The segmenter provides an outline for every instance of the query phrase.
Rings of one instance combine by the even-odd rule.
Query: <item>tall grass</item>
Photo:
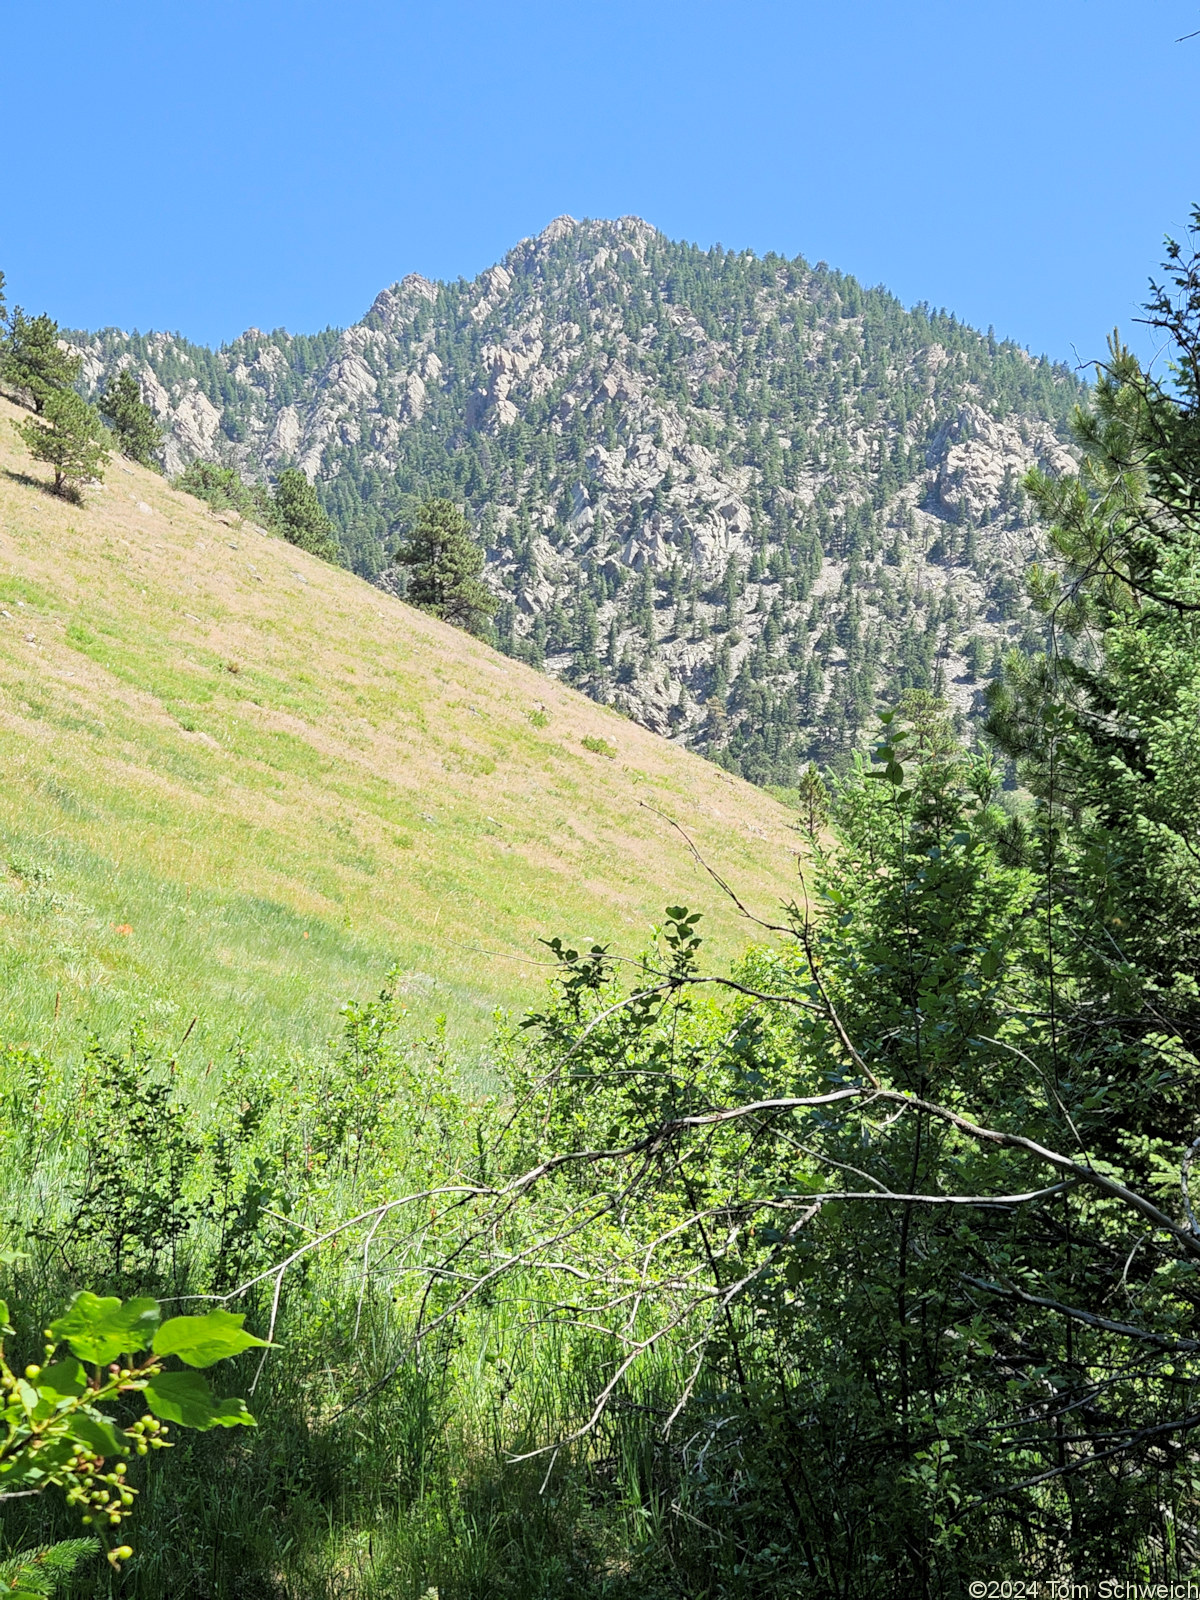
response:
[[[141,1475],[132,1539],[138,1554],[118,1580],[106,1569],[88,1572],[72,1593],[202,1600],[415,1600],[435,1589],[441,1598],[653,1595],[668,1522],[679,1520],[678,1494],[667,1492],[646,1419],[659,1415],[683,1376],[672,1355],[648,1363],[586,1443],[515,1464],[511,1458],[545,1446],[581,1424],[610,1369],[607,1345],[539,1319],[537,1288],[517,1274],[426,1343],[413,1344],[414,1316],[428,1280],[382,1247],[376,1271],[363,1279],[360,1234],[331,1242],[285,1282],[274,1348],[255,1385],[255,1360],[231,1362],[224,1385],[249,1395],[257,1429],[184,1436]],[[220,1252],[218,1139],[229,1138],[236,1200],[273,1163],[281,1211],[258,1216],[239,1275],[277,1258],[290,1243],[387,1193],[464,1170],[474,1160],[470,1112],[440,1038],[412,1039],[389,1001],[350,1017],[344,1043],[309,1061],[243,1057],[229,1066],[226,1088],[202,1101],[203,1079],[187,1088],[168,1057],[136,1038],[121,1058],[96,1052],[89,1060],[9,1049],[3,1059],[4,1141],[0,1148],[0,1197],[29,1253],[3,1288],[19,1315],[15,1346],[36,1348],[39,1328],[80,1283],[125,1294],[142,1288],[176,1300],[230,1286]],[[116,1261],[99,1238],[80,1248],[78,1201],[87,1194],[118,1217],[123,1200],[144,1219],[162,1177],[173,1137],[193,1142],[182,1236],[155,1252],[155,1223],[135,1224],[143,1245]],[[119,1179],[97,1195],[96,1166],[122,1116],[134,1119],[157,1088],[173,1092],[155,1139],[120,1153]],[[48,1498],[7,1506],[3,1537],[11,1549],[74,1532],[73,1519]],[[271,1312],[269,1282],[238,1303],[261,1332]]]

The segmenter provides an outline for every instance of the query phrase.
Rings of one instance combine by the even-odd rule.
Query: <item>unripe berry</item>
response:
[[[25,1377],[30,1380],[33,1380],[40,1376],[41,1370],[41,1366],[34,1364],[29,1364],[25,1370]]]
[[[118,1559],[127,1560],[131,1558],[133,1554],[132,1546],[123,1545],[116,1548],[113,1553]]]

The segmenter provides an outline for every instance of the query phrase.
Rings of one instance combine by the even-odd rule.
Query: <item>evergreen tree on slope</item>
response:
[[[341,552],[333,532],[333,526],[320,504],[315,488],[300,469],[288,468],[280,475],[274,498],[277,526],[288,540],[309,553],[335,564],[341,564]]]
[[[162,430],[155,421],[151,408],[144,402],[138,382],[128,370],[122,370],[107,386],[98,408],[102,417],[110,424],[123,454],[147,467],[157,468],[157,457],[162,445]]]
[[[44,413],[51,395],[71,388],[79,377],[82,361],[80,355],[61,346],[59,325],[45,314],[30,318],[16,305],[6,320],[0,374],[6,386],[23,396],[29,396],[34,412]]]
[[[14,425],[35,458],[50,465],[54,471],[53,492],[65,498],[78,501],[83,484],[101,478],[110,456],[105,444],[106,434],[97,411],[72,389],[49,390],[44,399],[41,416]]]
[[[483,551],[474,538],[464,515],[451,501],[433,498],[420,506],[407,535],[395,553],[394,562],[409,569],[408,600],[414,605],[449,623],[474,633],[482,632],[499,603],[481,579],[485,559]]]

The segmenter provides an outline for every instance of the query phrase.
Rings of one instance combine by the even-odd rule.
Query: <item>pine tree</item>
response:
[[[290,542],[310,553],[335,564],[341,564],[341,553],[333,532],[333,526],[320,504],[315,488],[298,468],[287,468],[280,476],[274,495],[274,503],[279,529]]]
[[[61,348],[59,326],[46,314],[30,319],[20,307],[15,307],[6,322],[2,374],[5,384],[19,393],[30,396],[33,409],[40,414],[45,412],[50,395],[70,389],[79,377],[82,361],[81,355]]]
[[[101,479],[110,456],[105,444],[106,434],[97,411],[72,389],[49,390],[45,397],[41,417],[14,425],[35,458],[51,465],[55,474],[53,493],[78,501],[82,486],[88,481]]]
[[[407,597],[411,604],[470,632],[481,633],[498,603],[481,579],[485,556],[473,537],[465,516],[452,502],[444,499],[431,499],[420,506],[407,535],[395,553],[394,562],[410,570]]]
[[[107,386],[98,406],[101,415],[110,425],[123,454],[147,467],[157,467],[156,459],[162,443],[162,430],[155,421],[150,407],[143,401],[140,386],[129,370],[123,370]]]
[[[85,1537],[20,1551],[0,1560],[0,1592],[15,1595],[52,1596],[57,1592],[59,1583],[68,1579],[83,1560],[98,1554],[100,1549],[99,1541],[93,1537]]]

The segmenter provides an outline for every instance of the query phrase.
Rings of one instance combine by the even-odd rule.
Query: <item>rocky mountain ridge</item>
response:
[[[90,383],[129,365],[168,432],[167,470],[204,456],[268,477],[295,463],[316,481],[356,570],[393,588],[403,579],[386,564],[406,514],[426,494],[446,494],[468,507],[488,551],[488,575],[498,594],[497,643],[654,728],[761,782],[791,783],[803,758],[844,759],[883,701],[905,687],[938,688],[968,715],[1002,648],[1035,641],[1037,625],[1023,598],[1022,572],[1044,549],[1019,485],[1027,467],[1069,468],[1064,422],[1084,391],[1070,373],[922,306],[907,310],[893,297],[818,264],[674,244],[637,217],[590,223],[561,217],[474,280],[439,285],[414,274],[380,293],[360,324],[310,337],[251,330],[216,353],[164,334],[80,336]]]

